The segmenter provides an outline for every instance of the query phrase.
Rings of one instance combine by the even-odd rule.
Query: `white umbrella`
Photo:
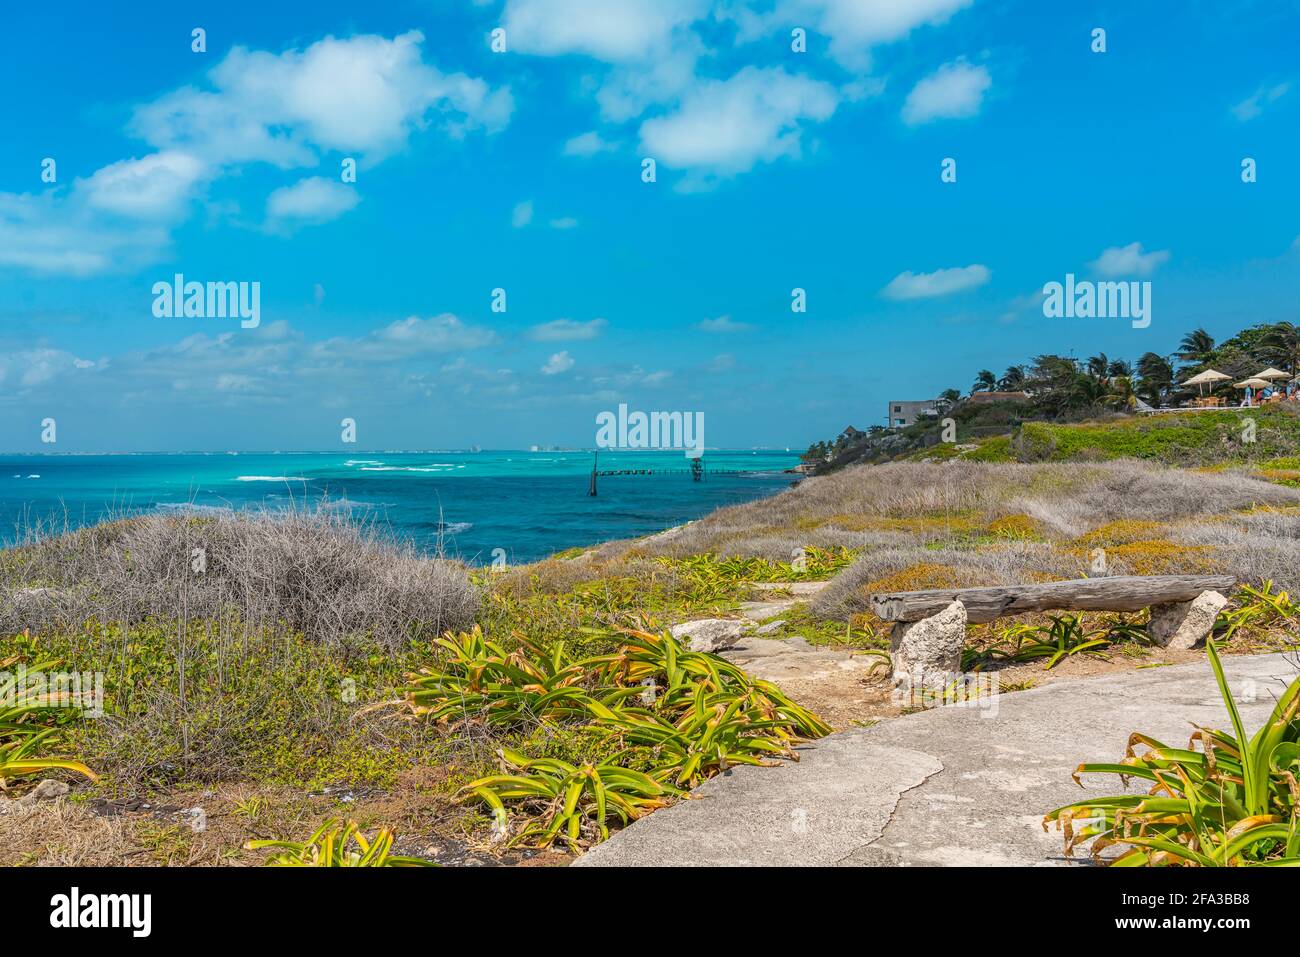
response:
[[[1257,374],[1254,378],[1267,380],[1284,379],[1290,379],[1290,374],[1271,367]]]
[[[1270,385],[1268,381],[1255,377],[1253,377],[1234,384],[1236,388],[1251,388],[1255,389],[1262,388],[1266,388]]]
[[[1213,389],[1213,384],[1217,382],[1230,379],[1232,377],[1212,369],[1208,369],[1188,379],[1184,384],[1198,384],[1198,394],[1200,394],[1200,386],[1209,382],[1211,394]]]

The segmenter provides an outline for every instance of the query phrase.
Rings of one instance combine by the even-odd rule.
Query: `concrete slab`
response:
[[[1080,762],[1119,760],[1132,730],[1142,730],[1171,745],[1185,746],[1195,723],[1223,728],[1230,725],[1207,661],[1193,663],[1055,684],[996,697],[997,708],[946,707],[886,721],[872,727],[837,733],[801,749],[801,761],[776,768],[741,768],[707,782],[695,791],[703,800],[684,802],[639,821],[578,860],[580,866],[766,864],[809,865],[1066,865],[1060,834],[1042,832],[1041,816],[1058,806],[1121,788],[1113,776],[1086,778],[1081,790],[1069,775]],[[1224,665],[1248,731],[1265,721],[1274,699],[1296,675],[1296,664],[1283,655],[1229,657]]]
[[[802,753],[801,760],[770,768],[740,767],[708,781],[693,792],[696,798],[650,815],[579,858],[574,866],[827,866],[836,864],[845,852],[879,838],[902,794],[942,768],[933,758],[909,749],[863,745],[840,736],[834,736]],[[737,808],[743,808],[743,819],[736,818]]]

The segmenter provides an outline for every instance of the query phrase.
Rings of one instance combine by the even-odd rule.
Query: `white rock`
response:
[[[1148,633],[1158,645],[1178,649],[1189,649],[1207,637],[1212,631],[1219,612],[1226,606],[1228,599],[1217,591],[1206,591],[1190,601],[1156,605],[1152,606]]]
[[[907,682],[911,685],[943,687],[951,680],[951,676],[961,672],[961,656],[966,636],[967,612],[961,601],[953,601],[944,610],[933,616],[914,622],[900,622],[895,625],[891,638],[891,651],[893,677],[896,684]]]
[[[17,800],[19,804],[30,805],[45,801],[55,800],[64,796],[69,793],[70,789],[69,785],[63,782],[51,779],[43,779],[33,789]]]
[[[675,625],[670,629],[672,636],[682,641],[689,651],[710,653],[734,646],[746,632],[746,624],[740,620],[718,619],[703,619]]]

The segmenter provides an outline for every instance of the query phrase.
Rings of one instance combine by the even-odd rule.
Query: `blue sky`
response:
[[[1294,171],[1300,146],[1300,4],[1273,2],[1051,4],[986,0],[436,0],[368,5],[327,1],[289,9],[246,3],[11,6],[0,39],[0,450],[39,451],[42,419],[58,421],[57,450],[337,449],[342,417],[355,418],[363,448],[591,446],[598,412],[618,408],[704,412],[710,446],[804,446],[844,428],[882,422],[888,398],[925,398],[1043,352],[1120,357],[1172,352],[1183,332],[1202,325],[1219,338],[1255,322],[1298,319],[1300,196]],[[1152,321],[1044,318],[1040,290],[1066,275],[1152,282]],[[260,326],[246,330],[230,318],[155,318],[151,287],[179,272],[189,280],[260,282]],[[790,311],[793,288],[807,290],[807,313]],[[1258,182],[1242,183],[1242,158],[1257,161]],[[941,182],[941,161],[956,159],[957,182]],[[792,51],[792,29],[807,30],[807,52]],[[655,158],[657,182],[642,182],[643,158]],[[193,28],[206,30],[206,53],[191,50]],[[507,311],[491,311],[495,288],[506,289]],[[1106,52],[1092,52],[1094,28],[1106,30]],[[357,161],[356,183],[340,178],[346,158]],[[490,47],[495,28],[505,29],[505,53]],[[42,181],[44,159],[54,159],[55,182]]]

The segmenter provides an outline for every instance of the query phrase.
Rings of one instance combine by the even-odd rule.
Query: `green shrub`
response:
[[[1100,797],[1059,808],[1045,816],[1044,829],[1052,821],[1064,832],[1067,855],[1079,844],[1091,840],[1093,857],[1112,846],[1123,847],[1123,853],[1108,863],[1118,866],[1217,866],[1250,865],[1300,866],[1300,717],[1300,678],[1295,679],[1277,701],[1265,725],[1251,737],[1247,736],[1213,642],[1208,642],[1207,653],[1234,730],[1230,733],[1200,728],[1186,749],[1172,748],[1140,732],[1133,732],[1124,760],[1118,764],[1081,764],[1073,777],[1089,773],[1112,774],[1152,782],[1149,794]]]

